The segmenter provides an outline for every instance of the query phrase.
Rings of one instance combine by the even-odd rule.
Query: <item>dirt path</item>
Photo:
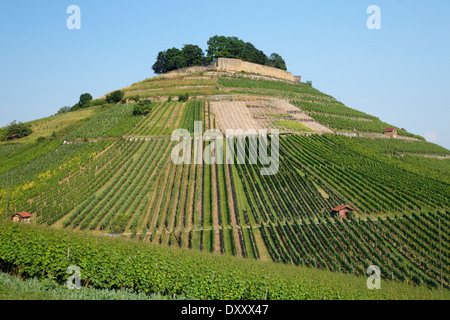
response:
[[[261,235],[259,228],[255,228],[253,229],[254,239],[260,255],[260,260],[265,261],[272,261],[267,251],[267,249]]]
[[[397,154],[400,156],[404,156],[406,155],[422,157],[429,158],[433,158],[442,160],[449,159],[450,159],[450,155],[440,155],[424,154],[420,153],[402,152],[398,152]]]
[[[212,205],[213,224],[215,231],[216,229],[215,236],[215,251],[216,253],[220,253],[221,249],[220,248],[220,236],[218,228],[220,227],[219,220],[218,194],[217,185],[217,177],[216,166],[212,164],[212,182],[211,186],[212,192],[212,200],[213,198]]]

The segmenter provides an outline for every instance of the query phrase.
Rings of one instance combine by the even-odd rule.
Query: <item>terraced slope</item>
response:
[[[375,264],[381,267],[383,279],[437,287],[440,282],[440,260],[438,248],[438,225],[440,219],[444,268],[443,285],[448,289],[449,225],[450,168],[448,159],[426,159],[423,155],[449,156],[450,151],[423,141],[353,138],[335,134],[315,121],[330,125],[319,117],[344,119],[346,123],[379,123],[376,118],[346,107],[330,97],[308,86],[283,82],[224,75],[193,75],[173,78],[160,77],[144,81],[126,88],[126,97],[157,98],[151,113],[144,117],[132,116],[133,103],[127,103],[101,108],[81,122],[61,128],[61,135],[41,142],[0,146],[0,214],[24,211],[32,213],[34,223],[59,228],[88,231],[101,234],[117,234],[161,245],[186,248],[253,259],[280,262],[360,275],[364,275],[368,265]],[[209,129],[247,129],[276,128],[282,131],[279,156],[280,164],[277,174],[265,177],[259,173],[263,163],[250,164],[248,145],[243,149],[234,149],[236,158],[244,153],[245,164],[211,163],[202,161],[203,151],[215,142],[192,136],[197,121],[202,121],[202,131]],[[183,128],[191,133],[190,163],[175,165],[171,160],[172,149],[180,142],[171,140],[172,130]],[[341,222],[330,218],[330,209],[342,203],[357,209],[356,218]],[[192,98],[189,102],[165,101],[168,97],[188,92]],[[378,128],[372,127],[361,132],[380,133]]]

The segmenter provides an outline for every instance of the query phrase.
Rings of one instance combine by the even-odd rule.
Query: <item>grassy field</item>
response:
[[[63,114],[55,115],[45,118],[30,122],[33,132],[30,136],[29,136],[18,141],[26,143],[30,142],[34,142],[40,137],[49,137],[54,133],[60,136],[64,129],[72,127],[77,124],[93,116],[100,111],[101,107],[90,107],[92,108],[81,109],[76,111]]]
[[[305,125],[298,121],[290,120],[274,120],[273,122],[276,128],[284,128],[290,130],[294,132],[313,132],[313,130],[305,126]]]
[[[169,297],[156,294],[152,294],[148,295],[140,293],[132,292],[129,290],[118,290],[98,289],[83,287],[79,289],[68,289],[66,285],[62,284],[58,284],[55,280],[50,277],[42,279],[34,278],[28,278],[24,279],[5,273],[0,272],[0,300],[176,300],[184,300],[184,297]]]

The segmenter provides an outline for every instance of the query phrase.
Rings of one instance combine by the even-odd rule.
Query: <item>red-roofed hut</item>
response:
[[[17,213],[12,216],[12,221],[17,223],[18,222],[22,222],[29,223],[31,221],[31,217],[32,215],[26,212],[19,212],[21,213]]]

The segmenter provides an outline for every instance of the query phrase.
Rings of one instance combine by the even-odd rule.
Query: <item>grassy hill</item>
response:
[[[252,276],[262,281],[265,268],[258,269],[259,263],[286,273],[280,283],[287,283],[287,274],[322,269],[314,278],[335,279],[344,288],[341,276],[354,277],[355,288],[351,295],[331,294],[332,298],[366,298],[369,293],[357,283],[364,282],[367,266],[374,264],[382,268],[382,280],[405,291],[397,297],[417,296],[413,288],[418,286],[435,297],[431,290],[440,287],[440,251],[444,268],[442,281],[446,294],[450,284],[448,268],[449,250],[450,151],[399,129],[400,139],[373,138],[391,126],[375,117],[347,107],[333,98],[307,85],[267,79],[256,75],[233,75],[208,71],[194,74],[172,74],[145,80],[124,88],[126,103],[97,106],[32,122],[34,133],[29,137],[0,145],[0,215],[8,220],[13,212],[26,211],[32,213],[32,224],[45,226],[40,233],[50,227],[55,237],[67,237],[64,229],[101,235],[118,234],[139,246],[158,246],[158,252],[186,252],[179,248],[189,249],[189,272],[201,274],[196,258],[232,264],[255,266]],[[280,165],[277,175],[265,176],[260,175],[261,159],[255,164],[173,164],[170,153],[177,142],[170,140],[173,130],[183,128],[194,134],[194,121],[202,121],[202,129],[224,129],[224,117],[239,121],[252,118],[260,125],[269,125],[284,132],[280,141]],[[271,295],[272,299],[281,298],[320,297],[311,293],[314,284],[295,277],[292,295]],[[342,203],[356,208],[355,217],[341,221],[331,218],[329,211]],[[0,262],[12,268],[20,264],[13,247],[1,245]],[[140,99],[154,99],[152,112],[146,116],[133,116],[134,103]],[[245,109],[223,109],[218,115],[216,101],[245,101]],[[314,121],[331,129],[329,134],[314,134]],[[21,233],[40,239],[32,230],[19,228],[14,235],[17,242]],[[340,135],[344,132],[374,134],[372,139]],[[1,229],[5,243],[12,241],[11,228]],[[177,101],[177,96],[188,92],[191,98],[188,102]],[[46,274],[31,261],[30,267],[42,277]],[[241,291],[237,296],[241,298],[255,298]],[[391,295],[374,294],[374,298],[391,298]],[[304,284],[308,290],[294,292]],[[441,230],[441,250],[439,246],[439,222]],[[107,281],[100,286],[115,287]],[[190,158],[194,159],[194,139]],[[76,237],[80,249],[85,244]],[[244,266],[243,277],[250,273]],[[205,140],[203,148],[212,143]],[[186,289],[179,291],[189,297]],[[248,154],[248,140],[244,151]],[[168,265],[175,262],[167,258]],[[229,297],[225,294],[212,297]]]

